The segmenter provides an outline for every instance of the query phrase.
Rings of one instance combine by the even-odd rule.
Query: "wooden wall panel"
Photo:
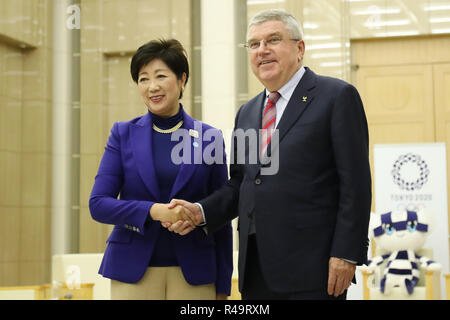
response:
[[[432,142],[445,142],[447,147],[447,185],[450,185],[449,173],[450,167],[450,77],[450,35],[433,35],[412,37],[376,39],[363,39],[352,41],[352,61],[353,67],[352,78],[362,97],[369,123],[370,139],[370,151],[371,165],[373,165],[373,143],[409,143]]]
[[[18,284],[20,273],[12,270],[7,266],[20,266],[20,225],[22,209],[21,198],[21,180],[22,174],[21,170],[22,150],[22,85],[23,55],[21,49],[0,42],[0,69],[2,81],[0,91],[1,95],[0,114],[1,127],[0,132],[0,182],[0,225],[0,265],[2,269],[0,273],[0,286],[14,281],[14,285]]]
[[[131,58],[138,47],[153,39],[173,37],[181,41],[187,52],[190,63],[192,50],[191,39],[191,0],[180,0],[161,1],[155,0],[104,0],[94,1],[82,0],[81,5],[83,20],[81,28],[81,89],[80,190],[80,253],[97,253],[104,252],[106,239],[113,226],[96,223],[91,217],[88,206],[89,197],[101,157],[114,122],[130,120],[147,112],[147,108],[142,102],[135,83],[132,81],[129,69]],[[192,95],[189,81],[182,102],[188,114],[192,108]]]
[[[42,38],[44,29],[41,29],[43,13],[47,10],[46,5],[48,4],[48,0],[35,0],[31,1],[27,0],[2,0],[0,3],[0,37],[12,44],[23,45],[36,47],[42,45]]]
[[[370,66],[410,65],[429,63],[434,63],[447,62],[449,58],[448,52],[450,52],[450,37],[447,35],[426,35],[422,36],[383,38],[359,39],[351,41],[352,55],[352,65],[357,65],[361,67]]]
[[[434,141],[434,114],[432,72],[432,67],[428,65],[420,65],[416,66],[362,67],[357,74],[357,85],[364,103],[365,109],[369,124],[392,124],[396,123],[400,125],[411,123],[415,126],[421,122],[423,130],[418,131],[422,134],[419,141]],[[401,138],[410,140],[407,136]]]
[[[434,64],[433,67],[435,97],[436,113],[436,140],[440,142],[445,142],[447,147],[446,151],[447,155],[447,187],[448,199],[450,199],[450,127],[450,63],[444,64]],[[450,231],[450,215],[449,218],[449,229]]]
[[[11,285],[30,285],[50,282],[51,222],[51,202],[50,198],[51,182],[51,101],[52,97],[51,86],[52,65],[51,38],[51,25],[52,9],[50,0],[21,1],[5,0],[0,3],[0,159],[0,237],[0,286]]]

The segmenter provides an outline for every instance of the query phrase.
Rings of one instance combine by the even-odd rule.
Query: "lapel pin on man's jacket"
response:
[[[303,102],[307,102],[307,97],[305,96],[303,96],[302,100]]]

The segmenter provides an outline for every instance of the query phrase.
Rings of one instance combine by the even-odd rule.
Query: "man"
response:
[[[371,180],[368,153],[369,147],[367,121],[359,94],[353,86],[341,80],[317,75],[302,64],[305,48],[299,23],[292,15],[280,10],[268,10],[258,14],[250,21],[247,36],[251,67],[254,73],[266,89],[241,107],[235,119],[235,130],[263,130],[259,151],[263,154],[278,151],[279,164],[277,173],[265,175],[261,173],[267,164],[235,163],[230,166],[230,179],[226,185],[208,197],[194,204],[181,200],[172,199],[172,206],[183,205],[198,222],[206,222],[207,231],[214,231],[228,221],[239,215],[239,286],[243,299],[345,299],[347,289],[353,280],[356,265],[366,263],[368,243],[367,234],[371,203]],[[188,223],[180,221],[168,227],[174,232],[185,234],[192,230]],[[273,127],[278,130],[277,141],[270,141]],[[246,146],[246,159],[250,157],[251,146]],[[234,144],[234,158],[238,152]]]

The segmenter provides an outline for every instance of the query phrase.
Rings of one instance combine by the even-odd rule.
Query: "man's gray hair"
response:
[[[248,25],[247,32],[247,41],[248,39],[248,31],[252,25],[256,25],[268,21],[280,21],[284,22],[284,24],[288,32],[292,39],[296,39],[303,40],[303,33],[300,25],[298,21],[294,16],[290,14],[285,11],[277,9],[271,9],[260,12],[253,17],[250,21]]]

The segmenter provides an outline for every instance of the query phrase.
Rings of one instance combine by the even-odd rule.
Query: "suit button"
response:
[[[255,183],[256,185],[260,185],[262,181],[260,180],[262,179],[257,178],[256,180],[255,178]]]

